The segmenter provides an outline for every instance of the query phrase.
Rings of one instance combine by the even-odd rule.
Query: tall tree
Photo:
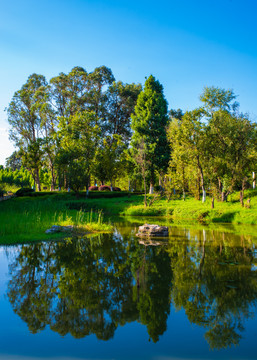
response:
[[[12,169],[13,171],[16,170],[20,170],[22,166],[22,159],[21,155],[18,151],[14,151],[7,159],[6,157],[6,164],[5,162],[6,167]]]
[[[238,109],[239,105],[238,101],[234,101],[237,97],[231,89],[227,90],[220,88],[212,86],[213,87],[205,87],[203,92],[200,96],[200,100],[204,103],[206,110],[210,112],[211,114],[216,111],[218,110],[235,111]]]
[[[37,93],[42,87],[47,85],[45,77],[37,74],[32,74],[20,90],[15,93],[7,110],[9,123],[11,127],[10,134],[10,139],[14,141],[16,146],[22,150],[25,159],[30,158],[31,159],[30,168],[32,169],[33,175],[39,191],[41,190],[41,186],[39,176],[39,165],[38,156],[33,163],[33,158],[29,152],[31,148],[34,149],[40,144],[39,140],[41,137],[41,119],[38,110],[38,106]],[[38,154],[40,154],[39,150]]]
[[[60,148],[58,156],[59,165],[64,167],[68,176],[69,187],[76,191],[84,188],[88,189],[90,176],[93,167],[99,136],[99,129],[95,124],[95,115],[93,112],[85,111],[72,116],[70,116],[68,125],[65,119],[61,119],[59,126],[60,129],[58,133]]]
[[[165,172],[168,166],[170,153],[167,140],[166,132],[166,128],[168,124],[167,103],[163,93],[163,87],[158,80],[156,80],[151,74],[145,83],[144,90],[139,94],[135,108],[135,112],[132,116],[132,128],[133,132],[132,141],[132,146],[136,155],[140,148],[143,139],[145,146],[145,160],[148,165],[148,169],[150,181],[150,193],[153,193],[154,184],[156,171],[160,173]]]
[[[172,150],[172,156],[171,167],[176,169],[181,180],[183,191],[185,188],[185,180],[184,178],[185,168],[191,167],[191,179],[196,173],[196,178],[199,178],[199,183],[202,189],[204,203],[206,196],[205,176],[204,174],[206,161],[208,160],[207,151],[208,147],[206,134],[205,130],[206,126],[203,121],[203,118],[205,114],[204,110],[200,108],[195,110],[186,112],[181,121],[173,120],[169,126],[168,135]]]

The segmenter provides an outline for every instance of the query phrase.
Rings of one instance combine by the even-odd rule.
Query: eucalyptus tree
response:
[[[110,68],[105,66],[101,66],[94,69],[94,71],[88,74],[88,85],[89,83],[88,92],[88,103],[89,109],[95,112],[96,118],[100,124],[102,123],[106,113],[106,108],[107,94],[108,88],[115,80],[114,76]]]
[[[8,121],[11,127],[10,134],[10,138],[21,151],[23,155],[23,159],[25,166],[27,161],[29,158],[29,167],[39,190],[41,190],[41,186],[40,182],[39,173],[40,162],[42,153],[41,150],[41,141],[42,137],[40,113],[38,111],[38,104],[37,93],[43,87],[47,85],[46,79],[43,75],[33,74],[29,76],[29,77],[26,83],[22,86],[20,90],[15,92],[7,110],[8,117]],[[33,156],[31,156],[30,150],[33,150]]]
[[[22,166],[22,157],[19,151],[15,150],[10,156],[6,158],[5,166],[8,168],[12,169],[13,171],[18,170],[20,170]]]
[[[210,176],[213,180],[213,183],[216,188],[219,195],[224,202],[229,194],[241,184],[243,193],[247,180],[251,177],[251,173],[255,170],[257,150],[256,144],[257,136],[257,131],[256,124],[251,122],[246,115],[240,114],[238,115],[230,113],[224,110],[220,110],[213,113],[212,117],[210,119],[207,131],[208,132],[210,160]]]
[[[206,170],[215,191],[222,200],[226,200],[228,194],[241,184],[242,188],[242,194],[247,180],[250,176],[251,172],[255,170],[256,146],[256,124],[252,123],[247,115],[239,113],[239,103],[235,101],[237,97],[231,89],[227,90],[216,87],[206,87],[200,97],[206,111],[207,127],[207,133],[209,153],[209,165]]]
[[[150,180],[150,193],[153,193],[153,189],[155,180],[155,172],[163,173],[166,172],[169,160],[170,152],[167,139],[166,130],[168,124],[167,103],[163,93],[163,87],[158,80],[157,80],[151,75],[146,81],[143,91],[139,94],[134,114],[132,114],[132,128],[133,132],[131,144],[136,158],[136,153],[137,155],[143,139],[145,146],[145,157]]]
[[[51,86],[52,100],[56,110],[56,117],[61,123],[62,130],[66,126],[68,129],[70,121],[76,117],[78,118],[80,113],[90,112],[95,114],[93,118],[91,118],[92,126],[98,126],[98,130],[101,131],[103,139],[105,135],[102,129],[103,119],[107,111],[106,108],[106,92],[109,85],[115,80],[110,69],[104,66],[102,66],[89,73],[83,67],[75,67],[67,74],[62,73],[58,76],[53,78],[50,80]],[[68,183],[67,174],[67,164],[71,162],[75,155],[73,151],[72,158],[68,158],[67,152],[63,149],[61,144],[57,140],[58,151],[57,149],[58,156],[59,172],[65,169],[64,174],[64,183]],[[71,168],[69,165],[69,171],[73,168],[73,179],[80,177],[84,173],[79,170],[81,165],[81,162],[77,170],[77,174],[74,178],[75,165]],[[79,182],[81,187],[83,176]],[[57,133],[56,139],[60,139],[60,137]]]
[[[238,109],[239,105],[238,101],[233,101],[238,97],[234,94],[234,90],[228,89],[228,90],[212,86],[213,87],[205,87],[203,92],[200,96],[200,99],[204,104],[206,111],[210,113],[211,114],[216,111],[219,110],[224,110],[230,112],[234,112]]]
[[[57,127],[58,123],[57,114],[53,102],[51,90],[51,87],[49,85],[40,87],[35,96],[37,100],[37,111],[40,117],[41,121],[40,125],[43,139],[42,142],[42,149],[43,153],[44,167],[50,170],[51,186],[51,191],[55,189],[56,182],[57,178],[57,173],[55,163],[58,147],[56,140]]]
[[[99,146],[97,154],[97,160],[94,174],[103,184],[106,180],[111,182],[111,187],[114,179],[124,173],[126,167],[125,162],[126,157],[124,152],[128,147],[131,136],[131,114],[134,110],[138,96],[141,90],[141,85],[131,84],[124,84],[121,82],[114,82],[109,87],[106,93],[105,113],[100,123],[102,137]]]
[[[87,98],[88,88],[88,73],[84,68],[80,67],[75,67],[67,74],[61,73],[57,76],[50,79],[52,99],[54,105],[56,109],[57,116],[66,117],[68,122],[69,116],[75,115],[79,111],[85,110]]]
[[[60,166],[65,168],[67,174],[69,186],[74,190],[77,191],[84,188],[88,189],[91,174],[94,163],[99,140],[99,135],[100,131],[98,126],[95,123],[95,113],[88,111],[84,111],[69,117],[68,123],[66,122],[67,118],[60,118],[58,137],[60,148],[58,155],[58,161]]]
[[[206,126],[203,120],[206,112],[201,108],[185,113],[181,121],[175,121],[171,122],[167,132],[172,150],[172,159],[170,165],[170,172],[174,167],[181,179],[183,191],[185,188],[185,170],[191,178],[190,180],[195,177],[198,179],[202,189],[203,196],[202,201],[204,202],[206,198],[206,178],[205,174],[206,164],[208,161],[208,140],[206,134]]]
[[[107,112],[103,120],[103,126],[102,124],[103,133],[109,135],[119,135],[124,143],[128,144],[130,140],[132,132],[131,131],[131,115],[134,111],[138,96],[142,89],[141,84],[125,84],[120,81],[118,82],[114,82],[108,89],[106,95],[106,104]]]

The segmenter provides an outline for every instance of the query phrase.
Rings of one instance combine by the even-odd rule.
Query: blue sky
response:
[[[111,68],[116,79],[125,82],[144,83],[146,76],[152,74],[164,85],[164,92],[170,108],[181,108],[187,111],[200,105],[199,98],[204,86],[217,86],[227,89],[232,88],[237,96],[243,112],[248,112],[253,120],[257,120],[257,0],[251,0],[169,0],[149,1],[141,0],[108,0],[44,0],[40,1],[23,0],[1,1],[0,6],[0,164],[4,164],[6,156],[11,155],[13,148],[8,139],[8,125],[5,111],[15,91],[20,89],[31,73],[44,74],[48,80],[61,72],[69,72],[73,66],[82,66],[89,72],[98,66],[105,65]]]

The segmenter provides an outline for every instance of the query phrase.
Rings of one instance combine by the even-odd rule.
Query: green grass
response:
[[[249,190],[245,192],[245,199],[251,198],[250,208],[242,208],[239,202],[239,192],[230,196],[229,201],[224,203],[215,201],[215,208],[211,210],[211,201],[209,198],[204,204],[189,196],[185,201],[176,199],[169,202],[164,199],[156,201],[151,207],[145,208],[143,204],[143,195],[131,195],[118,198],[106,198],[88,199],[85,197],[77,197],[72,193],[56,193],[50,196],[46,195],[38,197],[31,197],[17,198],[0,202],[0,243],[12,243],[50,239],[54,239],[63,236],[63,234],[46,235],[44,231],[54,225],[74,225],[77,231],[84,232],[105,231],[111,231],[112,227],[107,221],[109,218],[117,215],[138,217],[161,216],[167,218],[168,221],[177,224],[184,223],[221,224],[223,223],[253,225],[257,225],[257,190]]]
[[[50,234],[45,234],[45,230],[49,228],[53,225],[74,225],[76,231],[83,232],[102,231],[104,232],[112,230],[112,226],[103,222],[102,212],[98,211],[93,211],[85,212],[67,209],[67,204],[72,196],[65,194],[58,194],[58,195],[39,197],[41,198],[31,198],[27,197],[21,198],[16,198],[6,201],[0,202],[0,217],[1,221],[0,228],[0,243],[7,244],[52,239],[64,237],[65,233]]]
[[[164,199],[156,201],[150,208],[145,208],[143,205],[143,199],[141,199],[141,204],[132,204],[129,206],[124,208],[123,214],[129,216],[165,216],[171,219],[175,222],[183,220],[194,221],[208,223],[221,223],[244,224],[257,224],[257,190],[249,190],[245,192],[245,199],[251,198],[250,208],[242,207],[239,201],[239,193],[235,193],[230,197],[228,202],[221,202],[215,201],[215,205],[214,209],[211,209],[211,199],[209,199],[204,203],[191,197],[188,197],[185,201],[181,200],[172,200],[168,202]]]

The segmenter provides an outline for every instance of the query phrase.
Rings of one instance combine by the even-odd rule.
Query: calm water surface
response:
[[[152,359],[156,360],[189,359],[257,359],[257,241],[255,237],[232,234],[230,228],[221,231],[170,226],[170,240],[160,239],[147,242],[135,237],[139,224],[124,222],[116,224],[115,234],[93,236],[82,239],[67,239],[63,241],[0,247],[0,360],[49,359]]]

